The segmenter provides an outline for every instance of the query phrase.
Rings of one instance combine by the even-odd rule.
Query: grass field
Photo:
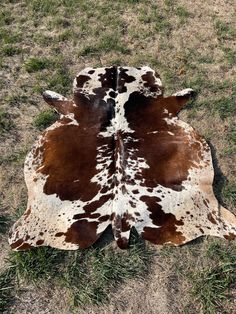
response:
[[[180,116],[208,140],[212,149],[215,171],[214,189],[219,201],[236,214],[236,62],[236,6],[233,0],[199,1],[175,0],[119,0],[115,1],[75,0],[6,0],[1,2],[0,15],[0,168],[0,239],[1,243],[0,262],[0,313],[156,313],[210,313],[236,313],[236,243],[212,238],[202,238],[182,247],[168,247],[158,248],[145,244],[133,234],[131,248],[126,252],[121,252],[114,247],[110,233],[107,232],[108,244],[99,243],[88,250],[73,252],[66,252],[48,248],[42,248],[22,253],[10,252],[7,242],[7,233],[10,226],[25,209],[27,197],[23,176],[24,157],[41,131],[54,122],[57,117],[45,104],[41,95],[44,90],[51,89],[68,97],[72,97],[72,81],[77,72],[88,66],[128,65],[133,66],[149,65],[161,75],[166,96],[188,86],[197,92],[197,98],[188,104]]]

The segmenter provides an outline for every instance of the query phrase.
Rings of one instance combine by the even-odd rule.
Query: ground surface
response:
[[[191,124],[201,134],[205,136],[211,145],[216,173],[214,186],[216,195],[222,204],[235,213],[236,197],[236,118],[236,48],[235,44],[236,32],[236,8],[235,1],[220,0],[192,1],[181,0],[149,1],[128,0],[110,1],[42,0],[22,1],[13,0],[2,2],[0,12],[0,165],[0,239],[1,243],[0,266],[3,270],[8,265],[6,258],[9,253],[6,231],[19,212],[25,209],[27,193],[23,178],[23,164],[25,156],[42,128],[54,118],[43,101],[41,94],[45,89],[51,89],[68,97],[72,95],[72,81],[77,72],[87,66],[127,65],[132,66],[149,65],[161,75],[167,95],[189,86],[198,92],[197,99],[186,107],[181,114],[181,118]],[[110,300],[107,304],[72,307],[67,298],[68,290],[44,281],[37,287],[31,283],[23,282],[20,286],[12,288],[13,294],[4,311],[10,313],[163,313],[236,313],[235,262],[236,264],[235,243],[209,238],[204,238],[179,248],[167,248],[157,249],[147,270],[139,278],[135,277],[109,290]],[[5,220],[6,216],[11,220],[8,224]]]

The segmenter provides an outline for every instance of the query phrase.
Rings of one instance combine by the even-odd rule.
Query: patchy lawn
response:
[[[144,244],[134,236],[130,251],[121,252],[113,247],[111,238],[107,245],[101,244],[87,250],[75,252],[64,252],[48,248],[43,248],[21,253],[10,252],[6,239],[9,226],[26,207],[27,193],[23,177],[23,164],[26,153],[42,130],[57,118],[44,102],[41,93],[48,88],[68,97],[72,97],[72,81],[77,72],[87,66],[127,65],[132,66],[149,65],[161,75],[167,95],[186,87],[192,87],[197,93],[197,98],[186,106],[180,117],[196,128],[210,143],[214,160],[215,172],[214,190],[221,203],[235,213],[236,199],[236,53],[235,45],[236,27],[236,9],[233,1],[207,1],[166,0],[162,1],[140,0],[97,1],[93,0],[23,0],[7,0],[1,5],[0,16],[0,99],[0,239],[2,247],[0,255],[0,312],[13,313],[156,313],[234,313],[236,306],[235,266],[236,262],[236,245],[223,240],[208,238],[199,239],[182,247],[175,248],[171,247],[158,248]]]

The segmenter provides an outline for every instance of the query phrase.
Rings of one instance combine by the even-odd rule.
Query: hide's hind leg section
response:
[[[230,212],[226,209],[219,205],[216,199],[209,200],[209,197],[203,197],[201,201],[193,202],[192,206],[180,208],[176,215],[178,221],[181,221],[182,224],[176,225],[176,231],[182,235],[183,241],[179,244],[183,244],[193,240],[201,236],[205,236],[207,235],[219,237],[231,240],[235,239],[236,235],[236,219],[235,215]]]
[[[67,207],[67,213],[63,213],[63,209],[56,214],[54,208],[47,208],[47,212],[51,212],[51,218],[47,215],[40,215],[41,209],[37,209],[32,206],[32,209],[28,209],[25,213],[13,226],[9,235],[9,244],[13,250],[26,250],[32,247],[45,246],[49,246],[66,250],[74,250],[80,248],[87,248],[97,241],[100,236],[110,223],[110,214],[88,213],[82,212],[82,208],[79,214],[71,214],[73,210],[69,211]],[[47,206],[42,209],[45,210]],[[109,212],[109,207],[107,207],[107,208]]]
[[[183,219],[183,225],[179,226],[178,229],[184,237],[186,239],[181,243],[186,243],[193,240],[198,237],[206,235],[214,236],[224,238],[230,240],[235,239],[236,235],[236,217],[225,208],[221,207],[218,209],[206,211],[206,214],[191,218],[191,214],[187,213],[188,216],[190,216],[190,220],[185,216]]]
[[[226,239],[230,240],[234,240],[236,237],[236,216],[228,210],[225,208],[221,206],[214,211],[215,217],[215,218],[217,225],[221,228],[218,230],[218,234],[215,236],[223,237]]]
[[[161,245],[166,244],[181,245],[202,236],[208,235],[225,238],[231,240],[235,239],[236,235],[236,217],[226,209],[219,205],[213,194],[205,193],[200,191],[192,192],[184,190],[179,192],[168,189],[162,189],[162,194],[161,191],[158,197],[151,195],[140,196],[140,200],[146,204],[146,208],[142,207],[139,218],[135,223],[135,227],[141,236],[152,243]]]

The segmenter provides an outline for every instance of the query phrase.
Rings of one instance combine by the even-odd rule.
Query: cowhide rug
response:
[[[37,246],[49,246],[69,250],[88,247],[96,241],[111,223],[115,239],[120,248],[126,248],[129,241],[130,231],[133,226],[143,238],[155,244],[183,244],[203,235],[209,235],[233,239],[236,235],[236,217],[218,203],[213,193],[212,184],[214,174],[210,149],[205,140],[189,125],[178,118],[178,114],[193,94],[192,89],[186,89],[164,98],[162,83],[158,74],[148,67],[133,68],[129,67],[110,67],[106,68],[86,68],[77,75],[73,85],[74,99],[70,100],[52,91],[46,91],[43,95],[46,102],[60,114],[60,119],[45,130],[36,142],[26,158],[24,171],[28,192],[28,203],[26,212],[14,225],[11,231],[9,241],[12,249],[22,250]]]

